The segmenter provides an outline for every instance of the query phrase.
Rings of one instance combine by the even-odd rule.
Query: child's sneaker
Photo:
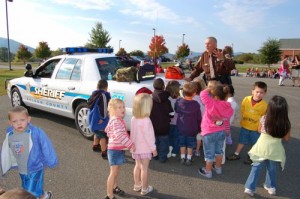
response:
[[[198,172],[199,174],[207,178],[212,178],[212,172],[211,171],[209,172],[206,171],[205,167],[201,168],[198,170]]]
[[[231,155],[226,157],[227,160],[239,160],[240,158],[240,156],[235,154],[233,154]]]
[[[43,198],[47,199],[51,199],[52,197],[52,192],[51,191],[48,191],[45,193],[45,197]]]
[[[180,160],[180,164],[185,164],[185,158],[181,158]]]
[[[95,152],[100,152],[101,150],[100,144],[96,145],[93,145],[92,150]]]
[[[253,163],[252,160],[251,160],[249,155],[248,155],[246,160],[243,161],[243,163],[247,165],[251,165]]]
[[[195,156],[199,157],[200,155],[200,151],[195,151]]]
[[[145,195],[153,191],[153,187],[149,185],[147,189],[143,189],[142,188],[141,195]]]
[[[172,152],[173,148],[172,146],[169,146],[169,151],[167,155],[167,158],[170,158],[172,156]]]
[[[247,188],[245,188],[244,193],[247,194],[252,197],[254,196],[254,192],[251,190]]]
[[[185,164],[185,165],[190,166],[192,164],[192,160],[190,159],[186,159]]]
[[[178,155],[174,153],[171,154],[172,157],[176,157]]]
[[[216,173],[217,174],[222,174],[222,167],[217,168],[214,163],[213,165],[213,169]]]
[[[268,188],[264,183],[264,189],[267,190],[270,195],[276,195],[276,189],[274,188]]]
[[[118,187],[116,187],[113,189],[113,193],[119,195],[120,196],[124,196],[125,194],[125,192]]]

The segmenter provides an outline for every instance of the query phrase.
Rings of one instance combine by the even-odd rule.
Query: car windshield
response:
[[[111,75],[114,75],[118,69],[122,67],[120,61],[115,57],[108,57],[104,58],[100,58],[96,59],[97,66],[101,77],[101,79],[106,79],[107,81],[108,74],[111,73]]]

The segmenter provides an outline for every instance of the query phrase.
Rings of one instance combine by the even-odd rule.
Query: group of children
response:
[[[171,157],[180,154],[180,164],[192,165],[193,150],[197,149],[195,155],[199,154],[200,145],[202,141],[206,165],[198,170],[198,174],[211,179],[213,170],[217,175],[222,173],[221,162],[225,160],[224,156],[226,143],[231,144],[230,129],[237,106],[233,97],[234,91],[233,86],[223,85],[211,80],[206,88],[202,81],[186,82],[181,87],[178,81],[169,81],[165,87],[163,79],[157,78],[153,82],[154,90],[152,94],[142,93],[136,95],[133,100],[133,104],[130,136],[128,133],[124,119],[125,111],[125,103],[119,99],[111,99],[107,92],[107,83],[104,79],[99,81],[98,88],[109,99],[108,106],[109,121],[105,129],[99,130],[100,136],[96,136],[93,149],[98,147],[98,139],[106,139],[100,144],[103,158],[107,156],[110,167],[110,173],[107,180],[107,194],[106,199],[116,198],[115,195],[122,195],[126,193],[117,186],[117,178],[121,167],[125,162],[125,150],[129,149],[135,162],[135,166],[133,170],[134,181],[133,190],[145,195],[152,191],[153,187],[148,182],[150,160],[157,157],[160,162],[166,162],[169,151]],[[288,116],[288,106],[286,100],[280,96],[273,96],[268,105],[263,99],[267,90],[267,85],[263,82],[256,82],[253,87],[251,96],[245,97],[241,105],[241,129],[238,146],[234,154],[228,156],[227,160],[240,160],[240,152],[245,144],[253,145],[246,163],[252,162],[252,169],[246,182],[244,192],[252,196],[254,195],[260,171],[265,164],[267,171],[264,187],[271,195],[276,195],[276,163],[280,162],[283,169],[285,161],[285,153],[280,139],[289,140],[291,126]],[[1,167],[4,174],[13,166],[18,166],[22,182],[22,187],[38,198],[51,198],[52,193],[43,191],[43,181],[44,169],[47,165],[50,169],[58,164],[58,159],[51,142],[43,130],[32,125],[27,110],[22,106],[13,108],[7,115],[11,125],[8,129],[1,151]],[[89,102],[91,107],[93,102]]]

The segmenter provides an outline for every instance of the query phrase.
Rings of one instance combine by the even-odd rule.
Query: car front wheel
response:
[[[89,129],[88,118],[89,110],[86,102],[82,102],[76,107],[75,114],[75,120],[76,126],[79,132],[86,138],[92,140],[94,135],[92,131]]]

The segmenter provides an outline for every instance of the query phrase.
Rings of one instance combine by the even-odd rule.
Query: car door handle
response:
[[[43,87],[47,87],[49,85],[47,84],[42,84]]]
[[[75,90],[75,87],[68,87],[68,90]]]

